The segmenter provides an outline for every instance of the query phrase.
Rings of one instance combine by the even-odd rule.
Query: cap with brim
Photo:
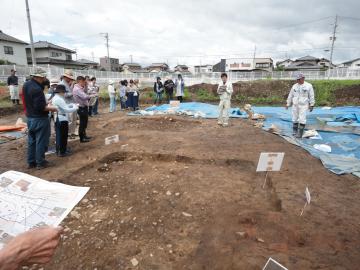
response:
[[[72,71],[73,70],[65,70],[63,76],[72,80],[75,80],[74,75]]]
[[[113,80],[109,80],[109,84],[111,85],[115,83],[114,82]]]
[[[300,73],[296,75],[296,80],[299,80],[306,77],[301,73]]]
[[[38,68],[37,69],[36,68],[32,74],[29,74],[33,77],[38,77],[45,78],[47,74],[45,70]]]
[[[57,85],[55,90],[54,93],[66,92],[66,89],[64,85]]]
[[[51,79],[50,81],[50,85],[55,85],[59,84],[59,80],[57,79]]]

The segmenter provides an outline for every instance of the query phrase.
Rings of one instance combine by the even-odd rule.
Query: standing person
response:
[[[66,103],[70,104],[74,103],[73,92],[74,85],[75,81],[74,75],[72,70],[68,69],[66,70],[65,70],[61,80],[60,84],[64,85],[66,89],[65,98]],[[71,139],[75,139],[76,137],[76,129],[77,113],[75,112],[70,114],[69,115],[69,135]]]
[[[155,83],[154,84],[154,91],[156,96],[155,97],[154,104],[158,104],[157,103],[158,100],[160,105],[162,102],[162,95],[164,91],[163,83],[161,82],[161,78],[159,77],[157,77],[157,79]]]
[[[127,89],[126,84],[124,80],[120,81],[120,87],[119,91],[120,99],[121,110],[125,110],[126,108],[126,102],[127,98],[126,95]]]
[[[181,74],[178,74],[178,77],[175,82],[176,91],[176,95],[177,99],[181,102],[183,102],[184,90],[184,88],[185,84]]]
[[[24,92],[24,99],[26,107],[27,122],[28,128],[28,154],[27,161],[29,168],[36,168],[41,169],[47,167],[48,163],[45,159],[45,153],[48,147],[50,134],[50,122],[48,116],[48,111],[57,111],[56,108],[49,106],[46,101],[44,93],[43,83],[46,77],[46,72],[41,69],[36,69],[33,75],[31,73],[32,79],[25,83],[23,88]]]
[[[306,114],[308,109],[312,112],[315,104],[315,100],[313,87],[310,83],[306,82],[304,75],[300,73],[296,76],[297,83],[293,85],[288,96],[286,107],[287,110],[292,104],[292,111],[293,131],[293,135],[298,138],[302,138],[304,131],[306,123]]]
[[[49,95],[49,99],[53,96],[57,85],[59,84],[59,80],[55,78],[54,78],[50,80],[50,86],[47,93]]]
[[[116,110],[116,88],[114,86],[114,81],[110,80],[109,79],[108,92],[110,100],[110,113],[117,111]]]
[[[232,83],[228,82],[228,77],[226,73],[222,73],[221,75],[221,79],[222,81],[219,85],[217,91],[220,97],[219,109],[219,113],[218,124],[224,126],[222,127],[227,127],[229,124],[228,119],[229,121],[229,111],[231,104],[231,96],[233,92],[233,88]]]
[[[52,99],[52,105],[56,107],[58,112],[57,113],[55,121],[56,139],[56,152],[59,157],[64,157],[69,155],[71,153],[67,150],[68,132],[68,114],[75,112],[79,109],[76,104],[67,104],[64,98],[66,91],[65,85],[58,85],[54,92],[54,96]]]
[[[173,95],[175,84],[171,78],[169,76],[165,82],[164,81],[164,86],[167,97],[167,100],[169,104],[172,99],[173,99]]]
[[[77,112],[80,118],[79,131],[80,142],[82,143],[86,143],[90,141],[91,137],[87,137],[86,131],[88,123],[88,110],[89,100],[90,100],[92,96],[85,93],[85,86],[86,82],[84,77],[82,76],[78,76],[77,79],[77,84],[74,85],[73,94],[75,103],[79,104],[79,107]]]
[[[127,108],[131,109],[130,110],[134,108],[134,94],[135,90],[134,85],[134,81],[132,79],[129,81],[129,85],[127,87],[127,103],[126,101]]]
[[[133,88],[134,92],[133,97],[133,110],[135,111],[139,109],[139,99],[140,95],[139,80],[137,79],[136,78],[133,82]]]
[[[7,80],[7,84],[9,89],[10,95],[11,100],[14,105],[16,104],[19,105],[19,93],[18,82],[18,78],[16,75],[16,70],[12,69],[11,70],[11,74],[8,78]]]
[[[99,97],[99,93],[100,89],[98,85],[96,83],[96,79],[97,78],[93,77],[91,79],[91,84],[93,88],[93,92],[96,94],[96,98],[95,105],[94,103],[92,110],[93,108],[92,114],[94,115],[98,115],[98,111]]]
[[[92,117],[94,109],[93,108],[95,107],[98,97],[98,92],[96,86],[96,80],[93,76],[93,78],[89,79],[87,86],[88,90],[87,94],[94,96],[90,99],[89,104],[89,116]]]

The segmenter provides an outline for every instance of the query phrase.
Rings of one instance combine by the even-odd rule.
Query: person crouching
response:
[[[229,111],[231,104],[231,96],[233,92],[233,88],[232,83],[228,82],[228,77],[226,73],[222,73],[221,78],[222,82],[220,83],[218,87],[217,92],[220,97],[219,109],[219,113],[218,124],[224,126],[222,127],[227,127],[229,124]]]
[[[58,111],[55,117],[56,143],[56,152],[59,157],[64,157],[70,155],[70,153],[67,149],[68,134],[69,124],[68,114],[78,111],[78,106],[75,104],[67,104],[64,97],[65,97],[66,89],[64,85],[57,85],[54,91],[54,95],[52,99],[52,105],[56,107]]]

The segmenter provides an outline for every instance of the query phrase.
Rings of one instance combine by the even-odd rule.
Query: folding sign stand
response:
[[[285,153],[261,153],[260,156],[256,172],[266,172],[264,182],[262,188],[265,188],[267,180],[268,174],[269,172],[274,171],[280,171],[284,157]]]
[[[306,187],[305,192],[306,201],[304,207],[303,207],[301,212],[300,215],[301,216],[302,216],[305,210],[306,206],[310,204],[311,200],[311,195],[309,190],[308,187]]]
[[[110,137],[105,138],[105,145],[109,145],[114,143],[118,143],[119,141],[119,135],[115,135]]]
[[[271,258],[269,258],[269,259],[265,265],[263,269],[264,270],[288,270],[288,269],[273,259]]]

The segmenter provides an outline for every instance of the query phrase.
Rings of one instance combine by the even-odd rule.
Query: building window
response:
[[[67,61],[71,61],[72,59],[72,58],[71,54],[66,54],[66,59]]]
[[[58,52],[51,52],[51,57],[58,57],[62,56],[62,53]]]
[[[9,55],[13,55],[14,54],[13,49],[13,47],[9,46],[4,46],[4,53]]]
[[[256,66],[256,68],[269,68],[270,64],[269,66],[269,63],[257,63]]]

